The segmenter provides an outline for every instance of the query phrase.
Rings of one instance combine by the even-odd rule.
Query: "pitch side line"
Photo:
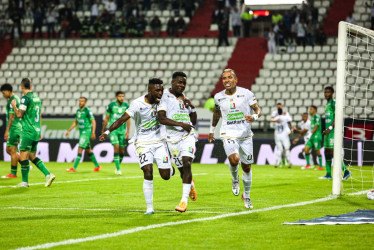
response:
[[[331,195],[327,197],[314,200],[296,203],[284,205],[275,206],[266,208],[250,210],[241,212],[231,213],[215,216],[195,219],[178,221],[179,222],[171,222],[138,227],[130,229],[123,230],[116,232],[87,237],[86,238],[70,239],[61,241],[42,244],[33,246],[18,248],[15,250],[24,250],[45,249],[65,245],[69,245],[109,238],[116,237],[133,233],[153,229],[165,227],[192,223],[196,222],[209,221],[225,218],[254,213],[275,210],[283,208],[287,208],[301,206],[332,200],[338,198],[338,196],[333,196]],[[368,191],[363,191],[352,194],[353,195],[358,195],[363,194]]]
[[[125,177],[112,177],[104,178],[86,179],[78,180],[60,181],[56,181],[52,183],[55,184],[72,183],[79,182],[96,181],[107,180],[111,180],[126,179],[143,178],[143,176],[129,176]],[[41,183],[30,183],[29,186],[45,185],[45,182]],[[0,186],[0,188],[14,188],[17,186],[11,185],[7,186]],[[207,175],[207,173],[199,173],[197,174],[192,174],[195,176]],[[161,176],[157,176],[157,175],[153,177],[159,178]]]

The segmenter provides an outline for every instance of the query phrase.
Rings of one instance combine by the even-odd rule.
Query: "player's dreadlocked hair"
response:
[[[187,75],[183,72],[174,72],[172,76],[173,81],[174,80],[178,77],[183,77],[187,78]]]
[[[1,91],[8,91],[12,92],[13,90],[12,86],[8,83],[6,83],[1,86]]]
[[[329,90],[333,92],[334,94],[334,88],[332,86],[329,86],[325,87],[325,90]]]
[[[31,89],[31,80],[28,78],[23,78],[21,82],[21,83],[24,87],[26,89]]]
[[[157,78],[153,78],[149,79],[149,85],[154,84],[163,84],[163,81],[161,79]]]

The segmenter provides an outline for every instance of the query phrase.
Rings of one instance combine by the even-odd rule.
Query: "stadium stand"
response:
[[[366,0],[356,0],[354,6],[354,11],[353,16],[356,21],[356,25],[368,28],[372,27],[371,26],[371,19],[370,10],[366,5],[366,3],[370,3]]]
[[[329,12],[328,12],[323,26],[325,31],[328,36],[337,36],[338,34],[338,25],[339,21],[345,20],[349,13],[353,11],[353,7],[356,0],[334,0],[331,5]]]

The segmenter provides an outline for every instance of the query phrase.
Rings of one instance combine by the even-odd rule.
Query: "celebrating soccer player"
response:
[[[195,130],[192,126],[196,124],[197,118],[195,107],[187,97],[183,93],[186,87],[187,81],[187,77],[185,73],[181,72],[175,72],[172,76],[171,88],[169,90],[165,90],[158,108],[158,114],[160,123],[166,126],[166,139],[169,150],[180,173],[183,183],[183,189],[182,198],[179,204],[175,209],[176,211],[185,212],[187,208],[187,201],[189,196],[194,202],[197,198],[197,194],[192,176],[191,166],[192,162],[195,157],[196,147],[196,137]]]
[[[113,131],[120,128],[131,117],[135,120],[136,134],[134,141],[135,145],[140,167],[144,173],[143,190],[147,207],[146,214],[154,214],[153,201],[153,163],[155,162],[159,170],[160,175],[164,180],[168,180],[174,173],[164,141],[161,134],[161,127],[157,118],[157,105],[160,101],[163,93],[163,84],[162,80],[155,78],[149,80],[148,89],[148,94],[141,96],[130,103],[129,109],[100,136],[100,141],[104,141]]]
[[[326,175],[322,177],[319,177],[319,179],[332,179],[331,173],[331,169],[332,161],[334,150],[334,128],[335,122],[334,124],[335,116],[335,99],[333,98],[334,90],[332,86],[327,86],[324,90],[324,94],[326,101],[327,99],[327,104],[325,108],[325,128],[327,128],[323,131],[324,139],[325,156],[326,166]],[[342,163],[342,169],[344,174],[343,176],[343,180],[347,180],[352,174],[346,167],[343,160]],[[334,163],[337,165],[340,163]]]
[[[12,100],[16,100],[16,105],[19,109],[20,99],[18,96],[13,93],[13,89],[11,85],[6,83],[1,86],[1,91],[3,95],[8,101],[6,105],[6,128],[4,136],[4,140],[8,142],[7,143],[6,151],[11,157],[11,172],[7,175],[1,177],[4,178],[17,178],[17,167],[19,159],[18,146],[20,141],[20,137],[22,132],[22,127],[19,118],[15,116],[15,113],[11,104]]]
[[[42,101],[32,90],[32,85],[30,79],[24,78],[21,82],[21,88],[23,95],[20,102],[19,108],[18,110],[16,98],[12,100],[11,104],[15,114],[21,120],[22,130],[22,135],[20,147],[20,159],[22,178],[22,182],[16,186],[21,187],[28,187],[29,162],[30,159],[46,177],[46,182],[45,186],[49,187],[55,179],[55,175],[49,172],[49,171],[45,166],[42,160],[36,157],[37,147],[38,143],[41,139],[41,128],[42,106]]]
[[[115,174],[120,176],[122,173],[120,169],[120,165],[125,154],[125,147],[127,142],[125,141],[129,138],[130,122],[129,118],[126,123],[125,123],[118,129],[114,131],[110,134],[110,141],[114,148],[114,162],[116,167]],[[109,104],[106,112],[106,116],[103,124],[102,133],[104,132],[109,120],[109,127],[118,119],[122,116],[129,107],[128,103],[124,102],[124,94],[121,90],[116,93],[116,101],[112,102]]]
[[[79,108],[76,113],[76,117],[73,123],[66,133],[65,136],[67,137],[72,129],[78,125],[79,129],[79,143],[78,154],[75,160],[72,168],[65,170],[68,172],[76,172],[77,167],[80,162],[82,155],[84,149],[94,164],[94,171],[100,171],[101,169],[91,148],[90,139],[95,140],[96,138],[95,134],[96,128],[96,124],[95,119],[91,111],[86,107],[87,99],[86,97],[79,97]]]
[[[220,137],[223,139],[224,149],[229,160],[229,167],[232,177],[232,191],[234,195],[238,196],[240,192],[240,188],[238,170],[238,165],[240,160],[243,171],[243,178],[244,192],[242,196],[243,201],[246,208],[253,208],[250,198],[250,192],[252,181],[252,177],[251,164],[254,163],[253,150],[253,142],[252,138],[253,134],[251,130],[251,123],[258,119],[262,114],[261,110],[253,93],[247,89],[237,86],[238,79],[235,72],[231,69],[225,69],[221,76],[225,90],[218,93],[213,97],[216,105],[213,115],[212,124],[208,139],[211,143],[214,139],[214,134],[215,128],[221,116],[223,120],[220,130]]]

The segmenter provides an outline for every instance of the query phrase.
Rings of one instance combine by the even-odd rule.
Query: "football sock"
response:
[[[183,191],[182,200],[180,200],[186,202],[187,205],[187,202],[191,188],[191,184],[189,184],[183,183]]]
[[[288,149],[285,150],[286,161],[286,165],[288,165],[290,162],[290,150]]]
[[[332,160],[331,156],[325,156],[326,164],[326,174],[327,176],[331,176],[331,170]]]
[[[124,154],[119,154],[119,158],[120,164],[121,164],[124,157]]]
[[[310,165],[310,154],[305,154],[306,164],[309,165]]]
[[[83,154],[79,154],[79,152],[74,162],[73,168],[76,169],[77,169],[78,165],[80,162],[82,155]]]
[[[323,167],[322,164],[322,156],[320,155],[319,157],[318,155],[319,167],[323,168],[321,167]]]
[[[281,162],[282,150],[280,149],[278,149],[276,153],[276,165],[279,165]]]
[[[250,191],[252,183],[252,171],[248,172],[248,173],[243,171],[243,177],[242,177],[244,189],[244,196],[245,198],[249,198]]]
[[[16,175],[17,173],[17,165],[15,166],[11,166],[11,173],[12,175]]]
[[[36,157],[33,161],[32,161],[41,172],[44,172],[42,173],[46,176],[50,174],[50,173],[44,164],[42,160]]]
[[[239,180],[238,171],[238,165],[234,166],[232,166],[229,162],[229,167],[232,177],[234,181],[238,181]]]
[[[121,170],[120,169],[120,158],[118,153],[114,153],[114,161],[117,171]]]
[[[153,209],[153,180],[145,180],[144,178],[143,185],[143,191],[145,199],[147,206],[147,210],[149,209]]]
[[[343,171],[347,170],[346,166],[343,160],[342,161],[342,169]]]
[[[28,182],[29,166],[29,160],[27,160],[19,162],[21,163],[21,168],[22,178],[22,182]]]
[[[95,167],[99,167],[99,165],[94,154],[92,153],[88,155],[90,156],[89,157],[93,163],[94,163]]]

